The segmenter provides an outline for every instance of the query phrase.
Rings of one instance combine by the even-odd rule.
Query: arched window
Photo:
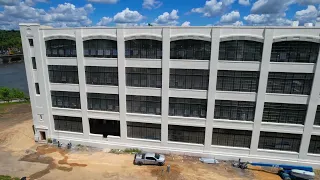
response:
[[[138,58],[157,59],[161,59],[162,57],[162,42],[157,40],[145,39],[136,39],[132,40],[129,40],[125,42],[125,57],[128,58]]]
[[[75,57],[77,56],[76,47],[76,43],[74,40],[60,39],[55,39],[51,40],[47,40],[45,43],[46,43],[46,53],[48,57]]]
[[[83,42],[84,50],[84,56],[87,57],[96,57],[113,58],[117,58],[117,42],[113,40],[99,39],[94,39],[90,40],[87,40]]]
[[[180,40],[172,41],[170,44],[170,58],[173,59],[187,59],[206,60],[210,60],[211,48],[211,42],[207,41],[199,40],[185,39],[187,40]]]
[[[254,41],[240,40],[232,40],[230,41],[226,41],[220,42],[219,53],[219,60],[242,61],[261,61],[262,57],[263,47],[263,43]]]
[[[316,63],[319,51],[319,43],[303,41],[284,41],[280,42],[277,42],[273,43],[272,47],[271,58],[271,62],[291,62],[312,63]]]

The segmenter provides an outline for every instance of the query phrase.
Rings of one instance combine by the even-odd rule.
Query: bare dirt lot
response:
[[[199,162],[198,158],[194,157],[170,155],[166,155],[166,165],[170,164],[171,168],[171,173],[166,173],[166,166],[137,166],[133,165],[133,155],[129,154],[117,154],[107,153],[101,150],[83,147],[77,150],[67,151],[54,146],[37,144],[33,140],[33,135],[30,104],[17,104],[4,107],[0,107],[0,175],[8,175],[16,177],[28,176],[31,179],[49,180],[54,179],[88,179],[92,180],[99,179],[126,180],[126,179],[135,180],[147,179],[150,180],[209,180],[250,180],[254,179],[269,180],[281,180],[277,175],[261,169],[253,170],[244,170],[233,168],[229,162],[221,162],[220,164],[210,165]]]

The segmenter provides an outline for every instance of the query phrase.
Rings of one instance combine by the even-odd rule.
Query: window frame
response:
[[[203,40],[187,39],[184,39],[180,40],[170,41],[170,59],[181,59],[200,60],[210,60],[211,54],[211,43],[212,42]]]
[[[85,66],[86,84],[99,85],[103,85],[118,86],[118,67],[112,67],[94,66]]]
[[[125,41],[125,58],[134,58],[153,59],[162,59],[162,41],[157,40],[153,39],[133,39]]]
[[[161,88],[162,86],[162,69],[160,68],[140,68],[130,67],[126,67],[126,86],[137,87],[148,87]]]
[[[96,93],[87,93],[87,96],[88,110],[109,111],[114,112],[119,112],[119,95],[117,94]],[[111,104],[112,108],[109,108]],[[104,105],[105,103],[105,107]]]
[[[211,143],[212,145],[221,146],[238,147],[243,148],[250,148],[251,144],[252,135],[252,131],[246,130],[227,129],[217,128],[213,128],[212,135],[212,141]],[[223,137],[224,135],[225,139],[221,137]]]
[[[178,125],[168,125],[168,141],[177,142],[187,143],[198,144],[204,144],[205,138],[205,127],[184,126]]]
[[[126,99],[127,113],[149,114],[157,115],[161,115],[161,97],[157,96],[146,96],[130,95],[126,95]]]
[[[215,100],[214,117],[214,119],[222,119],[231,120],[250,121],[254,121],[256,102],[254,101],[244,101],[226,100]],[[247,117],[243,118],[243,113]]]
[[[256,92],[258,91],[260,72],[258,71],[243,71],[223,70],[218,70],[217,77],[216,90],[219,91],[226,91],[247,92]]]
[[[184,98],[169,97],[169,116],[189,117],[204,118],[206,118],[207,110],[207,99]]]
[[[175,69],[171,68],[170,71],[169,84],[169,88],[182,89],[193,89],[204,90],[208,90],[209,82],[209,70],[199,69]]]
[[[76,57],[77,55],[76,48],[76,44],[75,40],[65,39],[51,39],[53,40],[49,40],[45,41],[46,51],[46,56],[49,57]],[[57,53],[54,53],[55,52]]]
[[[144,139],[155,140],[161,141],[161,124],[150,123],[146,123],[134,122],[127,121],[127,137],[130,138]]]
[[[49,77],[49,81],[52,83],[66,83],[75,84],[79,84],[78,67],[76,66],[58,65],[48,65]]]
[[[80,93],[78,92],[60,91],[51,91],[51,95],[52,107],[63,108],[80,109],[81,109]]]
[[[89,39],[91,40],[87,40],[83,41],[84,57],[88,57],[107,58],[116,58],[118,57],[117,42],[118,41],[107,39]]]
[[[55,130],[58,131],[65,131],[70,132],[83,133],[83,130],[82,119],[83,118],[79,117],[63,116],[53,115],[54,125]],[[61,128],[62,125],[66,126],[64,127],[66,128]]]
[[[269,132],[261,131],[260,134],[259,140],[258,149],[267,149],[271,150],[288,151],[299,152],[302,136],[301,134],[281,133],[273,132]],[[295,146],[295,148],[289,148],[286,146]],[[292,145],[289,145],[291,144],[286,142],[291,141],[292,141]],[[280,142],[280,143],[277,142],[281,141]]]

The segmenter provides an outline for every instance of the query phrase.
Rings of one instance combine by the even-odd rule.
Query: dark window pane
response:
[[[59,91],[51,91],[51,95],[52,105],[53,107],[68,108],[77,109],[81,109],[80,94],[79,92],[75,92]]]
[[[300,145],[302,136],[301,134],[278,133],[272,132],[260,132],[260,135],[258,148],[261,149],[268,149],[275,150],[288,151],[299,152]]]
[[[316,63],[319,51],[319,43],[303,41],[284,41],[280,42],[277,42],[273,43],[272,47],[271,58],[270,62],[288,62],[309,63]]]
[[[108,135],[116,136],[120,136],[120,121],[113,120],[95,119],[91,119],[90,117],[89,121],[90,125],[90,133],[95,134],[102,134],[103,136],[103,137],[107,138]]]
[[[33,39],[28,39],[29,43],[29,44],[32,48],[34,45]]]
[[[49,78],[50,82],[55,83],[66,83],[77,84],[79,83],[78,76],[78,70],[77,66],[71,66],[53,65],[49,65],[48,68],[49,74]]]
[[[320,154],[320,136],[312,135],[311,138],[308,151],[310,153],[316,154]]]
[[[241,147],[250,148],[251,143],[252,131],[242,130],[222,129],[215,128],[213,129],[212,138],[212,145],[227,146],[237,147]]]
[[[207,106],[207,100],[203,99],[199,99],[183,98],[176,98],[170,97],[169,100],[169,115],[172,116],[176,116],[193,117],[206,118]]]
[[[65,131],[78,132],[82,133],[83,132],[82,119],[81,117],[76,117],[62,116],[58,116],[54,115],[53,118],[54,120],[55,130]]]
[[[302,94],[309,95],[312,87],[313,79],[314,74],[306,73],[295,73],[275,72],[269,72],[268,82],[267,87],[267,93],[271,93],[292,94]]]
[[[111,85],[118,86],[118,68],[116,67],[109,67],[87,66],[85,67],[86,75],[86,82],[87,84],[102,85]]]
[[[320,126],[320,106],[317,106],[316,117],[315,115],[314,125],[316,125]]]
[[[141,96],[127,95],[126,101],[127,107],[127,112],[132,113],[153,114],[160,115],[161,115],[161,97],[151,96]]]
[[[128,58],[137,58],[156,59],[161,59],[162,57],[162,41],[147,39],[133,39],[135,40],[131,40],[125,41],[125,57]]]
[[[32,63],[33,69],[37,69],[36,61],[35,57],[32,57]]]
[[[135,138],[148,139],[157,140],[161,140],[161,125],[159,124],[144,123],[132,122],[127,122],[127,136],[130,138]]]
[[[170,69],[170,84],[169,82],[170,88],[185,89],[195,89],[206,90],[208,89],[209,77],[209,70],[205,70],[187,69]]]
[[[218,72],[216,89],[220,91],[232,91],[251,92],[257,92],[259,81],[259,72],[253,71],[235,71],[219,70]]]
[[[199,127],[183,126],[173,125],[169,125],[168,128],[168,140],[171,141],[182,142],[189,143],[204,144],[205,136],[205,128],[203,127]]]
[[[76,44],[74,40],[62,39],[55,39],[51,40],[48,40],[45,42],[46,46],[46,55],[49,57],[76,57]]]
[[[254,102],[240,101],[220,100],[216,100],[215,107],[214,118],[217,119],[237,120],[246,121],[252,121],[254,120],[255,106],[256,103]]]
[[[38,94],[39,96],[40,92],[39,83],[35,83],[36,94]]]
[[[230,41],[226,41],[220,42],[219,55],[219,60],[240,61],[261,61],[262,57],[263,47],[263,43],[259,42],[243,40],[234,40]]]
[[[91,93],[87,93],[88,104],[88,108],[89,110],[93,110],[110,111],[119,112],[119,99],[118,94],[107,94]]]
[[[162,84],[162,73],[160,68],[139,68],[127,67],[126,70],[126,84],[127,86],[142,87],[152,87],[161,88]]]
[[[117,58],[117,42],[113,40],[99,39],[91,39],[93,40],[88,40],[83,42],[84,54],[85,57],[91,57],[110,58]]]
[[[188,40],[181,40],[171,41],[170,44],[170,58],[173,59],[186,59],[205,60],[210,60],[211,48],[211,42],[207,41],[197,40],[186,39]]]

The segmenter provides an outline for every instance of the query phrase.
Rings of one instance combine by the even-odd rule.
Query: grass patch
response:
[[[20,180],[20,178],[8,176],[2,175],[0,175],[0,180]]]
[[[123,150],[117,149],[112,149],[108,152],[110,153],[119,154],[130,154],[141,153],[142,151],[140,149],[136,148],[127,148]]]
[[[20,102],[12,102],[0,103],[0,114],[1,114],[5,113],[5,109],[11,106],[13,106],[19,104],[30,104],[30,102],[28,101],[22,101]]]

